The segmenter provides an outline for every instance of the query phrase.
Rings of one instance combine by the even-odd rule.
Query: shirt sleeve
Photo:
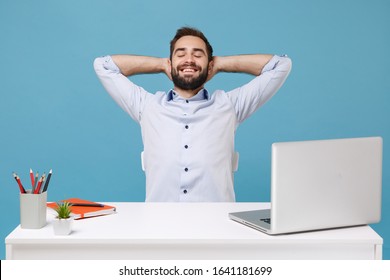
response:
[[[280,56],[274,55],[268,63],[264,66],[260,75],[256,77],[248,83],[227,93],[229,98],[233,104],[239,123],[243,122],[247,118],[272,97],[283,84],[290,72],[292,63],[290,59],[286,56]]]
[[[105,89],[118,105],[133,118],[136,122],[140,122],[143,107],[147,98],[150,94],[141,87],[138,86],[133,83],[125,76],[121,73],[119,68],[112,60],[111,56],[97,57],[94,62],[94,68],[98,77]]]

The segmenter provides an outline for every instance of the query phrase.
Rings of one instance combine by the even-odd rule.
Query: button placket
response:
[[[186,144],[184,144],[184,149],[187,150],[188,150],[189,146],[188,143],[187,145],[188,141],[188,138],[186,137],[183,137],[184,143],[187,143]],[[188,172],[189,170],[188,166],[187,168],[186,166],[184,169],[185,172]],[[188,136],[188,133],[186,133],[187,132],[189,131],[185,131],[185,135],[186,136]]]
[[[182,150],[181,154],[182,154],[181,160],[182,172],[180,184],[180,192],[183,197],[184,202],[189,192],[190,184],[190,178],[189,174],[190,168],[189,170],[190,158],[189,149],[190,145],[191,133],[190,126],[187,112],[183,113],[182,146]]]

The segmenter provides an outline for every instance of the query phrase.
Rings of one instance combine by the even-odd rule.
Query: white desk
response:
[[[175,203],[117,203],[113,202],[108,204],[117,206],[117,214],[74,221],[74,231],[68,236],[54,236],[52,225],[53,215],[48,213],[48,223],[44,228],[37,230],[29,230],[18,227],[6,237],[6,259],[269,259],[381,259],[383,239],[369,226],[365,226],[274,236],[270,236],[228,219],[228,212],[267,208],[268,203],[193,203],[189,204]]]

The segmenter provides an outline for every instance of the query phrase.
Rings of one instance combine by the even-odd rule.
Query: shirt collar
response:
[[[204,100],[209,100],[210,98],[210,96],[207,90],[203,88],[197,94],[187,100],[195,101]],[[175,99],[179,99],[177,100],[183,99],[183,100],[185,99],[179,96],[172,88],[167,94],[167,101],[171,101]]]

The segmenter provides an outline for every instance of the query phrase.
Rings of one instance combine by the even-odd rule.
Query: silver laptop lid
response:
[[[276,143],[272,144],[271,207],[271,232],[278,233],[300,231],[375,223],[380,221],[381,214],[382,152],[382,137],[369,137],[367,138],[359,138],[324,140],[294,142]]]

